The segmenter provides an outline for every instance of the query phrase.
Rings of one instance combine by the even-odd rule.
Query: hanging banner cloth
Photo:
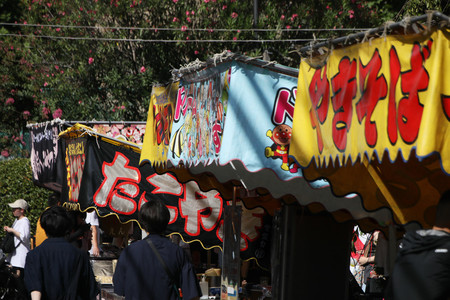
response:
[[[62,134],[63,138],[72,135],[71,141],[76,144],[82,142],[84,146],[84,162],[81,167],[83,175],[80,179],[78,197],[73,197],[68,201],[79,206],[80,210],[85,211],[90,208],[96,209],[100,217],[116,215],[123,224],[133,221],[138,222],[138,213],[141,206],[151,198],[156,197],[163,201],[169,209],[171,217],[166,234],[179,233],[185,242],[199,241],[204,248],[221,247],[223,240],[223,211],[230,199],[226,199],[216,190],[202,191],[194,180],[184,183],[179,182],[174,175],[169,172],[162,175],[157,174],[149,163],[139,167],[139,158],[141,151],[139,146],[97,134],[89,128],[77,125]],[[260,243],[270,232],[272,217],[261,208],[248,209],[242,205],[241,257],[245,259],[256,258],[261,265],[267,267],[269,263],[270,242]],[[79,137],[74,138],[73,133]]]
[[[288,155],[290,145],[295,104],[297,92],[297,70],[282,66],[230,54],[232,58],[201,70],[185,74],[181,78],[176,99],[166,101],[174,104],[173,117],[168,115],[158,118],[173,119],[171,134],[165,162],[161,154],[141,153],[140,165],[149,162],[155,165],[162,163],[176,167],[185,166],[202,188],[203,180],[194,177],[205,173],[212,174],[222,183],[232,182],[251,192],[271,194],[272,198],[292,200],[309,207],[313,212],[326,210],[332,213],[338,221],[353,219],[364,219],[373,225],[377,223],[386,224],[393,217],[388,209],[369,212],[362,206],[360,198],[356,195],[348,197],[337,197],[332,194],[328,183],[322,179],[307,183],[303,176],[302,169]],[[162,141],[168,136],[166,130],[159,130],[153,125],[153,137],[148,138],[150,125],[158,123],[153,119],[157,114],[154,101],[149,108],[146,134],[143,147],[157,147],[146,143],[157,140]],[[160,93],[158,89],[153,95]]]
[[[167,155],[169,148],[169,144],[176,99],[178,91],[179,81],[165,86],[153,86],[151,96],[146,127],[146,135],[145,133],[141,157],[152,157],[152,161],[157,164],[165,163],[167,159]]]
[[[396,223],[405,224],[416,222],[424,227],[432,226],[435,207],[441,193],[450,186],[450,86],[450,73],[446,70],[450,69],[450,33],[447,28],[413,35],[386,37],[332,51],[323,65],[318,67],[304,59],[300,64],[292,141],[289,154],[303,167],[306,179],[326,178],[330,181],[337,196],[354,192],[362,196],[364,207],[371,211],[388,207],[393,211]]]
[[[30,130],[31,144],[31,153],[30,158],[33,176],[33,183],[38,186],[44,187],[53,191],[61,192],[63,181],[63,163],[62,146],[58,138],[59,133],[67,127],[64,121],[56,118],[55,120],[37,124],[30,124],[26,126]]]

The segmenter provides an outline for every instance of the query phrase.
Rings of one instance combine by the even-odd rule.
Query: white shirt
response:
[[[92,226],[96,226],[97,228],[97,238],[99,249],[101,249],[100,244],[101,239],[101,234],[99,226],[99,220],[97,215],[95,211],[89,211],[91,212],[87,212],[85,221],[86,223],[91,225]],[[91,248],[89,251],[89,252],[92,256],[93,252],[92,246]]]
[[[20,239],[14,235],[14,240],[16,248],[14,252],[13,252],[8,256],[7,261],[14,267],[24,268],[27,254],[30,250],[30,223],[27,217],[23,217],[19,220],[15,220],[12,227],[14,229],[20,233]]]

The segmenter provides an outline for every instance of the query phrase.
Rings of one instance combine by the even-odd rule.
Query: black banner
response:
[[[221,196],[217,190],[202,191],[194,180],[181,184],[171,172],[161,175],[157,174],[149,163],[139,167],[139,160],[140,154],[128,148],[112,144],[93,137],[87,137],[85,148],[84,168],[77,201],[83,211],[94,206],[101,216],[116,214],[123,223],[132,220],[137,221],[139,208],[152,197],[157,197],[165,203],[169,209],[171,216],[167,234],[179,233],[186,242],[199,240],[206,249],[215,246],[222,246],[223,240],[223,223],[224,207],[229,204]],[[263,266],[267,266],[268,262],[270,243],[268,244],[267,229],[271,227],[271,217],[261,208],[247,210],[243,205],[242,218],[241,243],[241,257],[245,259],[258,256],[258,262]]]
[[[61,142],[58,138],[58,134],[63,130],[63,124],[56,122],[49,122],[37,125],[33,125],[30,129],[31,145],[31,162],[33,177],[33,183],[38,186],[44,187],[57,192],[61,192],[64,175],[64,169],[63,156]]]

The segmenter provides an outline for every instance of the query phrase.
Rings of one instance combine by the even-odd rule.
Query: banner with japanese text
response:
[[[64,158],[63,154],[64,150],[60,140],[58,138],[59,133],[64,129],[64,122],[60,122],[47,122],[30,126],[31,146],[31,151],[30,158],[33,176],[33,184],[44,187],[54,191],[61,192],[64,176],[63,172],[64,166],[63,162]]]
[[[195,181],[184,183],[178,182],[175,176],[169,172],[159,176],[149,163],[139,167],[140,152],[91,137],[87,137],[85,162],[79,197],[79,203],[82,210],[94,207],[100,216],[116,214],[121,222],[138,221],[138,212],[143,203],[154,197],[161,199],[169,209],[171,217],[167,234],[179,233],[186,242],[197,240],[206,248],[223,245],[223,212],[227,202],[217,190],[201,191]],[[243,207],[241,242],[242,258],[256,257],[257,252],[259,256],[258,261],[263,265],[268,264],[270,246],[268,233],[271,227],[271,217],[261,208],[248,210]]]
[[[216,161],[221,167],[231,162],[240,161],[247,171],[252,173],[264,170],[272,170],[278,179],[287,180],[294,178],[302,178],[301,170],[288,155],[297,86],[297,78],[256,66],[237,61],[233,61],[207,69],[209,77],[202,76],[202,70],[198,76],[202,80],[193,83],[183,77],[179,88],[176,106],[168,159],[176,166],[183,161],[189,166],[202,164],[209,165]],[[216,172],[225,172],[223,168]],[[239,174],[243,179],[246,174]],[[264,175],[267,181],[268,176]]]
[[[63,185],[62,194],[62,200],[77,203],[79,200],[80,190],[80,186],[83,175],[85,162],[85,157],[86,137],[78,137],[74,138],[63,139],[63,143],[65,151],[65,178],[67,181],[67,185]]]
[[[173,125],[170,140],[168,159],[172,161],[176,166],[181,161],[185,162],[189,165],[216,159],[221,149],[223,135],[227,108],[230,74],[230,70],[221,68],[213,71],[207,77],[195,82],[181,81],[179,86],[173,118]]]
[[[174,114],[175,105],[177,97],[179,82],[175,82],[163,87],[154,86],[152,90],[146,125],[146,133],[144,137],[144,142],[142,148],[140,163],[151,160],[151,163],[157,163],[161,162],[165,163],[167,159],[167,155],[169,148],[169,144]]]
[[[408,160],[413,149],[419,157],[426,157],[433,153],[440,153],[443,167],[446,173],[450,173],[450,77],[450,30],[444,29],[415,35],[395,36],[375,39],[364,43],[333,50],[322,67],[315,68],[303,60],[300,65],[290,153],[302,166],[307,167],[314,159],[318,166],[333,164],[342,165],[349,161],[353,162],[366,155],[370,158],[375,154],[380,161],[385,152],[391,161],[395,160],[400,151],[404,161]]]

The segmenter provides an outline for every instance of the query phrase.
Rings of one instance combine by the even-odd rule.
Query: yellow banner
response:
[[[315,68],[303,60],[300,65],[290,153],[305,168],[314,159],[319,166],[337,163],[341,166],[350,159],[353,163],[360,156],[367,155],[371,160],[375,154],[380,160],[385,151],[393,162],[400,151],[404,159],[408,159],[412,149],[416,148],[417,156],[423,157],[435,152],[440,153],[444,170],[450,174],[450,30],[438,30],[425,34],[398,36],[390,36],[335,50],[328,57],[323,67]]]
[[[179,82],[175,82],[164,87],[153,87],[149,107],[145,135],[140,160],[140,165],[144,162],[159,163],[165,163],[167,159],[167,154],[172,126],[175,106],[178,90]]]

